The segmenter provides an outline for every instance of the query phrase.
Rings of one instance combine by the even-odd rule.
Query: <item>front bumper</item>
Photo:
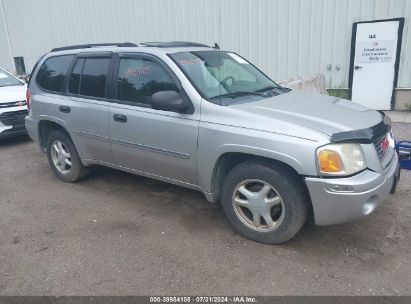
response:
[[[0,135],[0,139],[2,139],[19,136],[28,134],[24,126],[21,126],[23,127],[7,129],[1,132]]]
[[[28,112],[26,107],[22,106],[23,107],[17,107],[2,109],[0,111],[0,139],[2,139],[20,135],[26,134],[26,130],[25,126],[24,119]]]
[[[400,170],[396,153],[389,166],[383,174],[375,172],[370,170],[366,170],[354,176],[346,178],[313,178],[309,177],[305,178],[306,183],[311,197],[316,225],[327,225],[338,224],[362,218],[371,213],[386,199],[391,192],[395,191],[396,184],[398,180]],[[350,192],[337,192],[332,189],[333,185],[351,186]]]

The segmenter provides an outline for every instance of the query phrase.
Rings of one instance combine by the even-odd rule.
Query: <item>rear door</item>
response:
[[[67,99],[63,107],[59,107],[62,114],[69,123],[70,130],[77,147],[82,158],[92,162],[96,161],[109,163],[113,163],[113,157],[111,153],[108,136],[109,132],[108,127],[108,116],[109,102],[107,98],[108,94],[108,82],[113,63],[111,51],[99,53],[79,54],[76,58],[72,66],[70,74],[67,81]]]
[[[156,57],[146,54],[120,54],[114,67],[114,79],[116,95],[115,101],[110,104],[109,115],[110,139],[112,152],[118,165],[141,172],[176,180],[191,184],[196,184],[196,159],[199,113],[185,114],[152,109],[150,103],[151,97],[155,92],[174,90],[182,93],[178,79],[166,65],[166,64]]]

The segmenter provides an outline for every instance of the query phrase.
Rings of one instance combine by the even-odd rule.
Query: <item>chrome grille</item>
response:
[[[387,134],[385,134],[385,135],[376,140],[374,143],[375,148],[380,159],[383,159],[386,154],[388,153],[389,149],[388,147],[386,150],[383,150],[382,145],[383,140],[386,138]]]
[[[374,143],[375,148],[383,168],[386,168],[391,161],[395,153],[394,144],[393,146],[394,140],[390,132],[388,133],[387,133],[383,136],[377,139]]]
[[[26,105],[26,101],[24,100],[20,101],[16,101],[4,103],[0,103],[0,109],[5,108],[13,107],[22,106]]]

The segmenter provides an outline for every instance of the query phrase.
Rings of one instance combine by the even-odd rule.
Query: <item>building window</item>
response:
[[[26,75],[26,70],[24,62],[24,58],[22,57],[14,57],[14,61],[16,70],[16,74],[19,75]]]

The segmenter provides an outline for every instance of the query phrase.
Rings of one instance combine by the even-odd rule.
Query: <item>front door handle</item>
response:
[[[355,66],[354,69],[357,70],[364,68],[360,66]]]
[[[114,114],[113,117],[114,121],[120,122],[122,123],[126,123],[127,121],[127,116],[120,114]]]
[[[59,108],[60,112],[65,113],[69,113],[71,112],[71,108],[68,106],[59,106]]]

